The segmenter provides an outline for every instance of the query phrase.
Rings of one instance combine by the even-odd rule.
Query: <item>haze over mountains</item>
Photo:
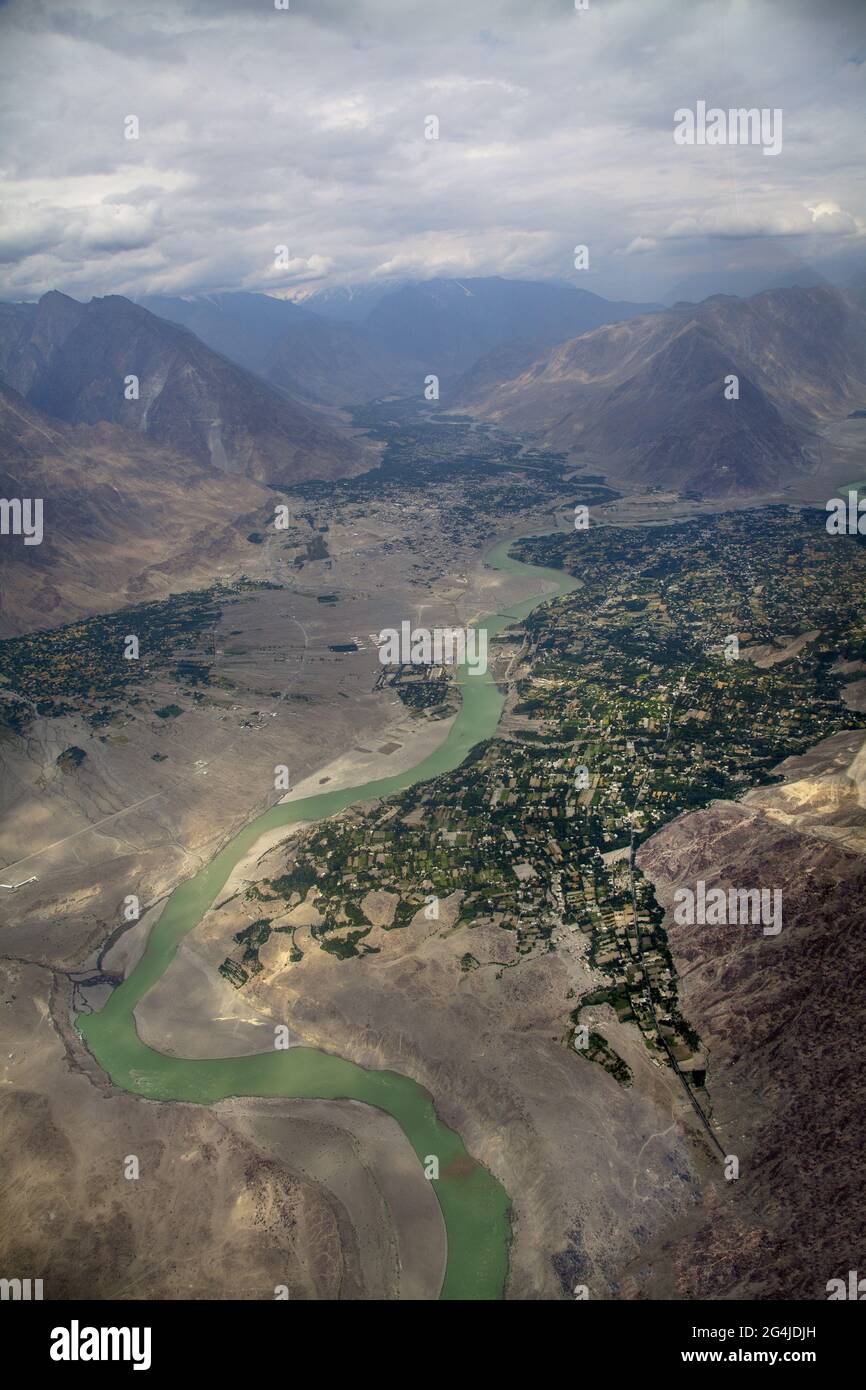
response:
[[[334,477],[354,470],[360,457],[357,447],[309,409],[208,348],[197,336],[118,295],[92,300],[86,305],[57,292],[49,292],[35,305],[2,306],[0,317],[0,379],[44,414],[71,424],[114,423],[222,473],[286,482],[312,477]],[[128,377],[138,378],[137,397],[129,398]]]
[[[715,495],[756,492],[782,487],[811,466],[810,450],[818,426],[866,405],[866,317],[860,297],[830,287],[777,289],[745,299],[721,296],[601,328],[539,354],[496,352],[478,362],[457,388],[458,406],[558,449],[588,452],[609,462],[616,476]],[[724,387],[729,374],[738,377],[739,400],[726,399]]]
[[[48,525],[42,547],[4,547],[4,630],[55,622],[104,606],[108,595],[151,597],[167,589],[174,569],[205,576],[245,533],[244,522],[273,496],[257,484],[344,476],[377,463],[336,408],[392,395],[423,402],[424,380],[430,372],[440,377],[441,399],[427,409],[459,409],[572,455],[623,480],[722,497],[781,491],[814,468],[819,428],[866,406],[866,313],[862,294],[826,287],[773,289],[746,299],[723,296],[666,309],[609,301],[570,287],[490,278],[310,295],[303,304],[247,293],[150,299],[141,305],[115,295],[83,304],[55,290],[35,304],[0,304],[0,414],[4,496],[44,496],[48,517],[63,517],[63,527]],[[738,377],[739,399],[725,399],[725,380]],[[138,399],[127,399],[126,380],[138,378]]]
[[[490,350],[519,341],[539,350],[581,334],[600,325],[620,321],[657,307],[608,301],[593,293],[568,286],[491,277],[460,280],[435,279],[382,291],[328,292],[310,295],[300,304],[259,294],[235,293],[182,297],[147,297],[141,303],[154,313],[188,327],[210,347],[313,403],[356,404],[389,392],[420,390],[428,372],[439,376],[443,401],[453,394],[454,378]]]
[[[829,286],[779,287],[744,299],[720,295],[667,308],[609,301],[569,286],[489,279],[434,280],[384,291],[326,291],[308,296],[302,305],[244,293],[147,302],[150,308],[185,324],[211,346],[307,403],[345,406],[388,394],[420,397],[426,376],[436,373],[442,407],[466,410],[560,450],[587,454],[619,478],[718,496],[778,491],[809,473],[815,461],[818,428],[866,404],[866,316],[862,294]],[[739,399],[726,399],[725,380],[737,376]]]
[[[289,301],[265,295],[239,292],[191,297],[148,297],[140,303],[154,314],[181,325],[197,335],[203,343],[276,386],[311,404],[341,406],[360,403],[394,391],[407,390],[420,379],[418,370],[387,353],[373,348],[352,325],[328,321]]]
[[[481,355],[501,345],[521,340],[549,346],[577,336],[600,325],[632,317],[657,306],[608,301],[590,292],[556,284],[513,281],[493,277],[458,281],[441,279],[406,286],[381,299],[362,322],[362,332],[370,343],[426,365],[441,376],[466,369]]]

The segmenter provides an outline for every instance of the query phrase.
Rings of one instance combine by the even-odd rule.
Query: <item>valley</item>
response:
[[[0,642],[4,880],[2,938],[5,1074],[16,1108],[3,1158],[25,1202],[8,1257],[43,1263],[46,1222],[64,1235],[53,1286],[67,1294],[95,1286],[91,1263],[77,1260],[73,1217],[48,1204],[53,1164],[30,1158],[47,1116],[83,1193],[96,1164],[122,1180],[123,1150],[146,1154],[151,1191],[174,1201],[180,1164],[208,1162],[219,1176],[211,1216],[194,1196],[181,1230],[148,1231],[123,1188],[89,1220],[103,1296],[265,1297],[284,1285],[292,1298],[568,1298],[585,1285],[593,1298],[697,1297],[695,1247],[711,1250],[713,1297],[756,1293],[749,1250],[764,1249],[759,1297],[788,1297],[795,1237],[811,1240],[807,1204],[756,1214],[772,1127],[747,1126],[723,1089],[737,1053],[690,976],[713,968],[670,920],[667,858],[655,848],[707,817],[708,835],[745,812],[763,847],[757,888],[780,878],[786,801],[759,801],[776,788],[780,760],[843,745],[855,762],[864,721],[855,692],[863,666],[862,549],[856,538],[828,536],[823,512],[761,490],[722,497],[627,479],[599,453],[574,454],[475,417],[393,399],[351,408],[342,423],[376,467],[334,479],[255,480],[241,516],[227,493],[225,530],[207,565],[178,558],[137,603],[91,608],[59,626],[39,622]],[[376,635],[407,621],[428,629],[482,622],[491,638],[489,675],[382,666]],[[844,811],[804,816],[834,880],[860,865],[849,772],[837,770]],[[804,478],[819,497],[824,473],[849,470],[850,430]],[[760,1167],[757,1181],[729,1184],[719,1159],[738,1147]],[[69,1077],[99,1139],[97,1153],[61,1097]],[[829,1253],[855,1219],[843,1202],[820,1237]],[[223,1248],[242,1283],[222,1283],[207,1255]],[[128,1235],[119,1264],[103,1258],[120,1222]],[[795,955],[784,975],[795,999],[804,967]],[[264,1222],[268,1242],[256,1257],[249,1234]],[[199,1256],[179,1253],[194,1227]]]
[[[638,1254],[680,1228],[697,1235],[701,1212],[712,1212],[713,1246],[734,1231],[773,1242],[773,1259],[762,1263],[763,1296],[784,1297],[797,1249],[792,1222],[780,1213],[771,1237],[755,1216],[753,1177],[727,1189],[721,1170],[737,1122],[717,1116],[716,1051],[678,997],[679,937],[653,893],[654,871],[629,886],[628,844],[652,847],[669,833],[762,779],[773,780],[778,759],[847,725],[852,747],[863,746],[862,717],[847,712],[843,689],[862,657],[862,546],[830,542],[819,514],[780,510],[640,533],[617,528],[539,538],[522,547],[585,576],[579,589],[526,619],[529,644],[496,657],[493,670],[513,672],[498,740],[480,744],[459,770],[378,801],[268,848],[259,844],[136,1012],[139,1033],[152,1044],[204,1058],[210,1043],[181,1024],[183,1006],[204,973],[224,976],[239,993],[234,1013],[290,1020],[298,1043],[334,1044],[362,1065],[410,1069],[462,1132],[479,1135],[472,1152],[500,1176],[515,1205],[509,1296],[527,1297],[579,1276],[590,1279],[594,1297],[616,1297],[622,1270],[640,1266],[642,1283],[629,1296],[673,1296],[660,1260]],[[674,1185],[661,1179],[673,1151],[660,1144],[646,1171],[641,1232],[616,1242],[604,1224],[607,1200],[622,1208],[621,1169],[610,1171],[611,1123],[641,1126],[650,1102],[674,1121],[656,1131],[687,1136],[689,1159]],[[801,625],[807,617],[826,626],[767,675],[748,660],[725,664],[717,635],[733,625],[746,641]],[[577,1170],[562,1169],[563,1115],[581,1128],[580,1162],[595,1165],[589,1206]],[[695,1126],[678,1081],[710,1117],[719,1152],[714,1155]],[[744,869],[741,881],[764,886],[782,871],[771,852]],[[808,564],[789,569],[792,544],[812,549],[823,588],[813,590]],[[589,1127],[597,1084],[603,1088],[605,1122],[590,1144]],[[714,1294],[733,1297],[740,1277],[757,1277],[749,1263]],[[636,1150],[618,1131],[617,1158],[626,1169]],[[839,1209],[835,1242],[853,1227],[853,1211]],[[728,583],[707,582],[713,556],[728,572]],[[547,1264],[539,1259],[537,1230],[548,1231]],[[542,1191],[529,1180],[527,1164],[547,1174]],[[584,761],[592,771],[585,788],[574,776]],[[623,575],[619,558],[625,545],[635,563]],[[852,593],[849,610],[838,611],[838,593]],[[758,959],[760,928],[748,948]],[[711,594],[726,605],[714,614]]]
[[[4,898],[3,964],[8,1023],[16,1016],[22,982],[52,984],[42,1019],[62,1044],[59,1058],[42,1049],[11,1050],[5,1074],[16,1087],[33,1082],[35,1096],[60,1086],[71,1058],[106,1100],[100,1122],[110,1136],[122,1113],[82,1052],[71,1023],[80,1009],[98,1008],[140,955],[165,895],[235,833],[227,815],[235,805],[236,829],[251,818],[251,796],[275,803],[274,767],[288,758],[294,786],[320,768],[316,783],[349,784],[369,776],[410,767],[440,744],[449,727],[374,691],[375,651],[368,636],[392,613],[436,604],[444,621],[484,609],[500,586],[481,569],[473,535],[464,542],[464,561],[450,560],[450,571],[466,575],[440,592],[425,577],[400,594],[396,573],[381,565],[374,581],[370,561],[406,544],[390,510],[364,500],[364,525],[338,523],[329,531],[327,556],[308,561],[306,535],[320,535],[308,501],[293,499],[292,513],[306,512],[289,533],[275,531],[249,549],[258,578],[239,577],[214,589],[5,644],[4,786],[12,791],[3,826],[18,837],[6,843],[5,864],[25,859],[35,878]],[[435,1261],[394,1257],[404,1235],[388,1235],[388,1213],[378,1222],[385,1245],[366,1255],[366,1285],[347,1269],[341,1296],[423,1289],[436,1296]],[[394,1144],[370,1139],[371,1181],[407,1209],[415,1229],[432,1197],[428,1183],[415,1175],[404,1198],[393,1187]],[[337,1207],[344,1255],[366,1200],[334,1173],[321,1198],[328,1204],[352,1196],[352,1215]],[[348,1111],[320,1114],[335,1155],[346,1142]],[[439,536],[461,484],[458,470],[440,511],[426,509],[432,535]],[[151,1125],[167,1155],[161,1180],[171,1181],[176,1157],[157,1106]],[[491,484],[490,528],[521,479],[508,472],[501,493]],[[315,1183],[323,1168],[296,1137],[289,1151]],[[140,637],[141,660],[135,671],[122,659],[123,635],[131,627]],[[23,1192],[33,1192],[28,1158],[9,1153]],[[230,986],[222,999],[206,998],[213,1019],[231,1019]],[[244,1025],[256,1038],[250,1052],[260,1050],[262,1019],[250,1010]],[[144,1273],[146,1287],[173,1297],[157,1268]],[[139,922],[124,922],[124,904],[132,892],[141,902]],[[86,756],[67,767],[51,768],[66,746]],[[37,1201],[24,1239],[37,1242],[41,1208]],[[58,1289],[75,1289],[73,1271],[57,1267]],[[345,749],[341,770],[326,768],[335,747]],[[235,1029],[221,1046],[228,1057],[239,1048]],[[430,1248],[443,1238],[438,1216],[431,1230]],[[263,680],[263,668],[274,661],[274,676]],[[328,1296],[318,1288],[294,1296]],[[159,1243],[171,1251],[172,1231]],[[286,1170],[285,1145],[278,1172]]]
[[[862,0],[516,4],[509,0],[175,0],[1,0],[4,213],[0,244],[0,1312],[26,1365],[236,1379],[319,1320],[476,1316],[480,1305],[559,1304],[581,1349],[624,1343],[641,1371],[805,1364],[829,1376],[857,1362],[856,1314],[828,1303],[866,1301],[863,939],[866,928],[866,203],[860,169],[866,16]]]

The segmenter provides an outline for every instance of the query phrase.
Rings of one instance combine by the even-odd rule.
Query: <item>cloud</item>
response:
[[[857,54],[866,48],[866,6],[747,0],[605,0],[582,12],[559,0],[291,0],[291,10],[278,12],[265,0],[46,0],[14,0],[0,9],[4,231],[0,237],[0,295],[30,298],[56,285],[73,293],[145,293],[248,288],[291,293],[293,286],[443,274],[484,274],[560,278],[617,297],[659,298],[675,255],[680,274],[705,267],[707,246],[750,242],[771,268],[779,238],[813,248],[862,245],[866,196],[855,178],[852,152],[860,148]],[[672,140],[673,112],[700,99],[716,106],[782,107],[786,142],[778,159],[762,159],[760,150],[677,148]],[[589,245],[591,271],[573,271],[573,246]],[[439,139],[424,139],[427,116],[439,117]],[[139,117],[140,139],[125,139],[127,116]],[[274,267],[274,246],[289,246],[289,265]]]
[[[710,208],[699,213],[678,218],[659,234],[662,239],[685,239],[708,238],[737,239],[817,235],[834,236],[860,233],[863,229],[854,217],[834,202],[822,202],[814,205],[803,204],[798,207],[782,209],[755,209],[751,212],[743,208]]]
[[[625,248],[623,254],[627,255],[644,254],[653,251],[658,245],[657,239],[649,237],[635,237]]]
[[[839,207],[837,203],[830,201],[824,201],[813,205],[808,203],[806,206],[812,217],[812,224],[814,229],[823,234],[837,234],[856,233],[862,230],[862,226],[850,213]]]
[[[61,243],[64,234],[65,220],[58,209],[36,204],[26,204],[7,207],[0,230],[0,262],[14,264],[38,255]]]
[[[85,211],[78,236],[82,250],[109,253],[133,250],[150,245],[154,240],[160,223],[155,205],[136,207],[123,203],[101,205]]]

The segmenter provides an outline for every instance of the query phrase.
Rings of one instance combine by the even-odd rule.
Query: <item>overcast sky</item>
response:
[[[26,300],[56,286],[74,295],[172,293],[243,288],[275,292],[396,278],[484,275],[559,279],[615,297],[649,299],[764,283],[804,265],[851,274],[866,260],[866,185],[863,178],[866,2],[857,0],[594,0],[580,13],[572,0],[291,0],[288,13],[260,0],[1,0],[3,218],[0,233],[0,296]],[[674,111],[703,100],[711,106],[783,109],[783,148],[776,158],[756,146],[680,147],[673,141]],[[589,270],[573,269],[574,245],[589,246]],[[425,117],[438,116],[440,139],[424,140]],[[289,267],[274,267],[274,247],[289,246]],[[125,139],[124,121],[136,115],[141,138]]]

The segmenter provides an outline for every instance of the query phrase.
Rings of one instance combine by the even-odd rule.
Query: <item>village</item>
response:
[[[463,970],[472,970],[471,929],[484,922],[514,933],[518,960],[555,949],[563,931],[581,933],[599,985],[574,1003],[563,1040],[573,1047],[584,1006],[608,1002],[622,1021],[634,1021],[659,1065],[671,1060],[699,1088],[707,1070],[699,1039],[678,1008],[677,984],[653,888],[634,866],[632,851],[661,825],[685,811],[768,780],[777,762],[843,727],[862,727],[866,719],[845,706],[834,661],[866,656],[866,626],[853,596],[861,590],[866,549],[833,545],[810,512],[773,511],[650,530],[593,527],[588,533],[534,538],[515,548],[525,558],[583,576],[585,588],[536,610],[523,627],[526,635],[499,737],[476,746],[460,768],[385,800],[367,811],[351,811],[301,837],[282,878],[261,890],[277,909],[304,900],[314,902],[323,922],[313,932],[320,945],[343,960],[375,952],[361,902],[372,888],[397,896],[391,930],[405,928],[434,901],[460,893],[459,925],[468,931]],[[627,1082],[625,1063],[593,1039],[584,1054]],[[243,957],[223,967],[240,988],[258,962],[247,940]],[[797,632],[816,634],[790,658],[773,662],[773,651],[784,656]],[[739,633],[741,660],[725,660],[723,635]],[[514,630],[495,640],[494,651],[513,649]]]

